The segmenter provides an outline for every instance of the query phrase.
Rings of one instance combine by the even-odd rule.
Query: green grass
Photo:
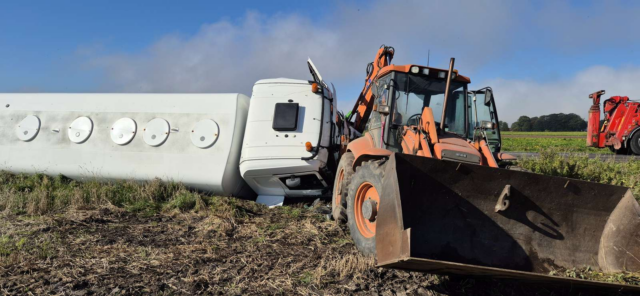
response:
[[[500,135],[520,135],[541,136],[582,136],[586,138],[587,133],[585,132],[526,132],[508,131],[504,131],[500,133],[502,134]]]
[[[145,216],[152,216],[162,211],[196,211],[207,209],[218,215],[232,217],[240,217],[246,214],[244,210],[236,206],[237,200],[229,198],[210,196],[188,190],[183,184],[155,180],[147,182],[117,181],[119,182],[100,183],[94,180],[79,182],[60,176],[52,177],[41,174],[30,175],[0,172],[0,211],[8,211],[14,214],[23,215],[39,215],[63,212],[69,208],[82,209],[89,209],[109,204]]]
[[[608,148],[600,148],[586,147],[586,139],[572,138],[502,138],[502,150],[506,152],[510,151],[515,152],[539,152],[543,150],[550,149],[562,152],[581,152],[603,154],[613,154]]]
[[[526,158],[518,161],[518,165],[527,169],[535,173],[552,176],[566,177],[607,184],[631,187],[635,197],[640,201],[640,161],[633,160],[626,162],[617,163],[612,160],[591,159],[584,155],[573,155],[569,157],[563,157],[555,150],[548,149],[541,152],[538,158]]]

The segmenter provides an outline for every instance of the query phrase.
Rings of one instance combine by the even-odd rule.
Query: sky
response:
[[[640,1],[498,0],[402,1],[241,1],[172,1],[158,0],[118,1],[0,1],[0,92],[202,92],[251,94],[252,85],[259,79],[280,77],[310,79],[306,59],[311,57],[324,79],[336,85],[340,110],[350,110],[363,86],[366,66],[383,43],[396,49],[394,64],[426,64],[428,51],[430,66],[446,68],[451,57],[455,57],[459,73],[471,78],[470,90],[490,86],[494,89],[500,119],[512,123],[521,115],[536,116],[554,113],[575,113],[586,118],[590,104],[588,94],[604,88],[608,95],[626,95],[640,100],[640,17]]]

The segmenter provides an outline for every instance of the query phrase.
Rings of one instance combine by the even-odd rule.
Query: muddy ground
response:
[[[111,206],[90,210],[72,210],[62,213],[34,217],[5,213],[0,216],[0,293],[19,295],[194,295],[203,294],[226,295],[632,295],[610,290],[598,291],[567,286],[551,286],[535,283],[467,277],[452,277],[374,268],[374,260],[358,255],[345,227],[328,220],[315,209],[302,204],[274,209],[267,209],[250,202],[238,201],[195,212],[183,213],[178,211],[142,215]]]

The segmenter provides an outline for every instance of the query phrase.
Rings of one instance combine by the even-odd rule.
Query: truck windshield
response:
[[[428,107],[432,108],[435,121],[439,124],[441,120],[446,84],[446,80],[433,78],[425,76],[402,73],[396,73],[395,96],[394,106],[392,108],[392,127],[416,124],[418,120],[414,121],[418,115],[421,115],[424,107]],[[451,81],[451,94],[449,97],[447,109],[445,117],[445,131],[452,132],[462,136],[466,135],[467,128],[466,111],[466,83],[455,81]]]

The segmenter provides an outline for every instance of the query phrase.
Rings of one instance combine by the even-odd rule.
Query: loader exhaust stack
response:
[[[377,226],[376,246],[379,265],[383,267],[455,274],[492,275],[515,278],[550,281],[566,281],[605,286],[617,284],[595,282],[549,276],[550,271],[590,266],[603,272],[640,271],[640,207],[628,188],[516,171],[497,169],[395,153],[386,163]],[[623,286],[633,290],[640,287]]]

